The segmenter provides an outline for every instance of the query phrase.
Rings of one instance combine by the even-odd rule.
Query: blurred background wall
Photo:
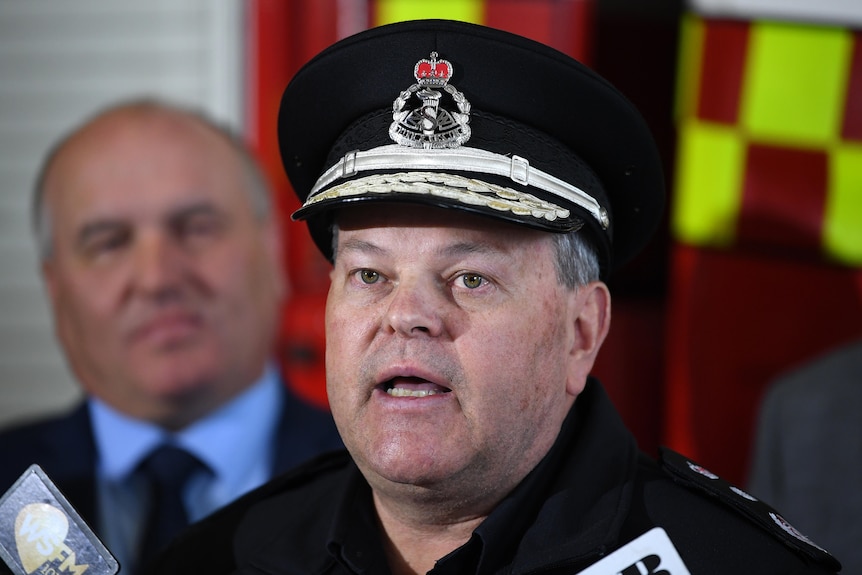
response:
[[[78,395],[54,341],[29,230],[29,203],[36,166],[53,139],[96,109],[119,98],[150,94],[201,107],[243,134],[263,162],[284,218],[297,206],[281,169],[274,128],[281,91],[301,64],[335,40],[368,27],[403,19],[434,17],[467,20],[513,31],[546,43],[588,63],[621,89],[640,108],[654,133],[666,168],[669,214],[649,248],[612,280],[614,325],[595,369],[646,451],[666,442],[739,484],[744,481],[754,415],[765,386],[774,376],[862,333],[862,39],[862,4],[854,0],[694,0],[339,0],[0,0],[0,426],[68,406]],[[286,226],[286,262],[294,293],[283,315],[279,354],[292,386],[311,399],[324,404],[322,315],[329,270],[299,224]]]

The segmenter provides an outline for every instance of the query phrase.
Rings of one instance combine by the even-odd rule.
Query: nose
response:
[[[388,329],[397,334],[409,337],[439,337],[444,331],[445,325],[444,314],[448,302],[443,292],[442,286],[435,281],[412,279],[400,281],[392,293],[385,319]]]
[[[182,257],[181,249],[170,237],[158,232],[141,234],[136,242],[133,273],[135,287],[141,293],[151,297],[164,298],[175,292],[179,285],[182,272]]]

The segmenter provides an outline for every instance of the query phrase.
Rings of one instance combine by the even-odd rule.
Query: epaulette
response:
[[[705,494],[732,508],[776,537],[787,546],[811,560],[837,571],[841,568],[840,562],[829,553],[797,530],[774,509],[769,505],[728,482],[690,459],[665,447],[660,447],[660,461],[662,469],[677,483]]]

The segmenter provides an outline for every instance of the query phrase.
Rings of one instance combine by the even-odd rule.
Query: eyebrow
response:
[[[101,219],[85,224],[80,230],[77,235],[77,245],[83,246],[87,244],[90,239],[99,235],[123,229],[125,226],[121,220],[113,219]]]
[[[80,246],[86,244],[89,239],[103,233],[107,233],[125,228],[129,224],[125,218],[108,216],[95,219],[83,225],[77,235],[77,241]],[[218,214],[222,212],[213,203],[207,200],[200,200],[171,210],[164,219],[170,225],[197,214]]]
[[[389,251],[375,244],[364,240],[356,239],[347,239],[349,240],[339,242],[338,249],[339,254],[350,252],[366,253],[370,252],[380,255],[384,254]]]
[[[216,205],[208,200],[201,200],[181,207],[168,213],[167,221],[171,223],[175,223],[184,219],[200,214],[206,215],[213,214],[219,215],[225,212]]]

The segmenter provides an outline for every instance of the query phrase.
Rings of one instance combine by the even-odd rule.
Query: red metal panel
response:
[[[671,447],[709,465],[711,470],[737,484],[745,484],[756,414],[764,390],[777,375],[801,364],[827,350],[862,336],[862,299],[859,288],[862,270],[830,265],[822,262],[770,257],[756,252],[736,250],[707,250],[678,245],[674,249],[674,267],[686,271],[675,275],[672,298],[682,295],[672,306],[666,359],[668,368],[668,426],[666,439]]]
[[[748,22],[724,20],[705,20],[703,55],[701,59],[699,97],[697,115],[700,119],[736,125],[738,119],[750,26]]]
[[[600,351],[592,372],[603,384],[625,423],[635,436],[640,447],[649,453],[656,453],[661,441],[661,425],[665,405],[661,394],[663,377],[664,309],[649,298],[614,297],[612,327]]]
[[[592,43],[591,32],[593,28],[593,0],[486,0],[485,4],[484,23],[489,26],[522,35],[553,47],[585,63],[589,63],[589,49]]]
[[[744,178],[742,203],[737,226],[737,244],[741,246],[767,246],[792,249],[796,258],[808,254],[818,258],[821,251],[821,238],[827,192],[828,162],[827,151],[749,144]]]
[[[303,225],[290,223],[290,215],[298,206],[281,164],[276,131],[278,110],[282,93],[289,80],[302,64],[335,40],[334,0],[249,0],[247,6],[247,63],[248,75],[246,116],[251,145],[258,155],[273,187],[275,203],[281,217],[286,245],[285,264],[292,293],[283,311],[276,351],[280,365],[291,388],[305,398],[320,405],[327,405],[323,369],[322,298],[328,287],[328,265],[313,245]]]
[[[325,386],[325,329],[324,319],[326,294],[295,293],[288,302],[283,317],[277,349],[280,365],[290,388],[300,396],[317,405],[327,408],[328,404]]]
[[[290,223],[290,215],[299,205],[289,186],[280,160],[276,130],[278,110],[282,92],[292,76],[305,62],[336,40],[336,0],[295,0],[287,3],[282,0],[256,0],[250,11],[257,24],[256,48],[259,71],[257,75],[258,126],[261,154],[275,187],[286,239],[286,264],[292,289],[296,293],[325,293],[328,285],[329,266],[314,246],[303,225]]]
[[[666,402],[663,443],[698,460],[694,434],[695,425],[692,404],[692,388],[690,374],[693,368],[688,347],[694,341],[698,328],[693,317],[695,295],[691,290],[698,267],[699,249],[679,243],[672,250],[668,299],[670,303],[667,316],[667,343],[665,351],[665,380],[664,397]]]
[[[292,7],[292,26],[290,30],[294,47],[295,58],[292,63],[294,72],[314,56],[338,39],[337,26],[337,0],[295,0],[289,3]]]
[[[246,16],[247,27],[246,62],[247,77],[246,94],[246,117],[249,142],[258,155],[269,178],[275,188],[276,200],[280,202],[286,198],[287,180],[282,167],[274,128],[281,94],[292,72],[289,63],[293,50],[289,37],[284,31],[290,27],[291,14],[286,3],[270,0],[249,0]]]

